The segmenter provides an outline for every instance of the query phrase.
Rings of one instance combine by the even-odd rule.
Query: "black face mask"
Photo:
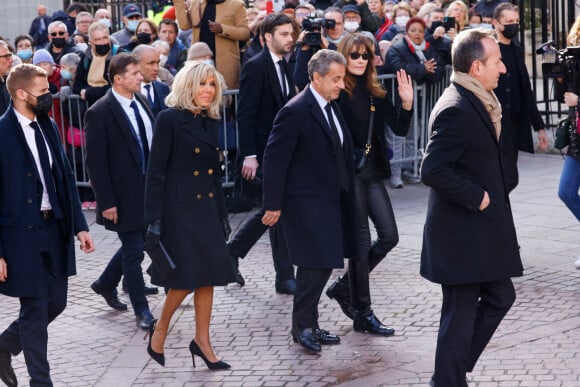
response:
[[[57,48],[64,48],[66,45],[66,39],[64,38],[53,38],[52,41],[53,46]]]
[[[104,44],[102,45],[95,45],[95,52],[98,54],[96,55],[102,56],[107,55],[110,50],[110,44]]]
[[[137,42],[141,44],[149,44],[151,41],[151,35],[150,33],[140,32],[142,33],[138,33],[136,37]]]
[[[504,30],[502,33],[506,39],[513,39],[517,34],[519,30],[519,25],[517,24],[505,24],[504,26]]]
[[[443,25],[443,22],[441,21],[432,21],[430,29],[431,33],[434,33],[435,29],[438,27]]]
[[[37,115],[44,115],[51,111],[52,105],[52,96],[50,92],[48,92],[39,96],[35,96],[27,91],[25,92],[32,96],[36,98],[36,105],[33,105],[27,102],[30,109]]]

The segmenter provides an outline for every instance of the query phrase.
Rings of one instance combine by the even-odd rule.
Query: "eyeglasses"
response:
[[[64,31],[60,31],[58,32],[54,32],[50,34],[52,37],[61,36],[65,36],[66,32]]]
[[[309,11],[308,13],[296,13],[296,15],[294,16],[299,17],[306,17],[310,16],[310,15]]]
[[[8,54],[0,55],[0,58],[7,59],[12,57],[12,54],[10,53],[6,53]]]
[[[369,53],[366,52],[362,54],[357,52],[352,52],[354,53],[350,53],[350,57],[352,60],[356,60],[360,58],[358,57],[362,57],[363,60],[368,60],[370,57]]]

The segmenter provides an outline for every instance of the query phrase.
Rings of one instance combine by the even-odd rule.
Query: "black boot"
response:
[[[355,315],[353,321],[353,327],[355,331],[360,332],[366,332],[372,334],[386,336],[391,336],[396,332],[393,328],[385,326],[376,316],[372,310],[369,308],[362,311],[355,311]]]
[[[231,262],[233,266],[235,275],[235,282],[239,284],[242,288],[245,284],[245,280],[241,274],[239,270],[239,258],[230,256]]]
[[[334,299],[338,302],[344,314],[351,319],[353,319],[353,314],[351,306],[351,301],[349,285],[348,281],[348,277],[346,274],[342,277],[340,277],[327,289],[326,294],[329,298]]]

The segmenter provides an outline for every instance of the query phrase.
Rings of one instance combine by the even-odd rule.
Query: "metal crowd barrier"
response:
[[[405,138],[395,136],[391,131],[387,129],[387,137],[392,149],[401,146],[400,150],[395,151],[391,160],[391,166],[401,164],[408,167],[408,175],[418,178],[420,165],[428,139],[428,123],[429,115],[434,105],[449,82],[449,70],[447,76],[441,81],[435,84],[426,84],[418,85],[414,82],[413,120],[411,129]],[[84,137],[84,114],[87,108],[86,102],[77,95],[67,94],[65,89],[65,93],[53,95],[53,106],[51,114],[59,128],[63,146],[76,176],[76,183],[78,187],[90,187],[85,161],[86,151]],[[222,179],[224,188],[234,186],[235,160],[238,147],[238,127],[236,117],[236,113],[238,109],[239,90],[229,90],[224,92],[224,102],[222,108],[222,118],[220,124],[220,144],[223,156]],[[396,77],[392,74],[378,76],[395,104],[398,97],[395,81]]]

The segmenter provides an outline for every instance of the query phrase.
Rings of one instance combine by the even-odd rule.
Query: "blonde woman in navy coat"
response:
[[[160,318],[150,331],[148,351],[151,357],[161,365],[165,363],[163,347],[172,315],[190,291],[194,291],[195,322],[196,328],[195,336],[189,345],[195,367],[195,355],[201,357],[210,369],[230,369],[228,364],[217,359],[210,342],[209,326],[213,301],[213,287],[225,285],[234,281],[234,274],[226,246],[226,236],[228,232],[227,213],[219,175],[218,122],[221,90],[216,71],[212,66],[198,62],[192,62],[184,67],[177,75],[174,81],[172,91],[166,99],[167,110],[161,112],[156,120],[146,181],[146,218],[150,225],[145,244],[153,245],[160,240],[177,266],[177,272],[168,278],[162,278],[152,266],[152,283],[169,288]]]

